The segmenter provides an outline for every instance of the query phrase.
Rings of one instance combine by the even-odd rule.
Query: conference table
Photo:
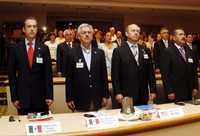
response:
[[[184,106],[179,106],[172,103],[168,104],[154,105],[155,109],[166,109],[179,108],[183,109],[184,115],[167,119],[161,119],[156,117],[149,121],[136,120],[132,121],[119,121],[119,125],[113,128],[93,129],[92,130],[87,128],[86,123],[85,117],[83,116],[84,112],[71,113],[67,113],[53,114],[53,120],[49,121],[40,121],[43,122],[49,122],[54,121],[59,122],[62,129],[61,133],[51,134],[53,136],[95,136],[118,135],[120,136],[125,135],[132,136],[130,135],[139,136],[170,136],[174,135],[179,136],[195,136],[199,135],[200,123],[200,106],[198,105],[187,104]],[[0,136],[22,136],[26,135],[25,126],[29,122],[26,116],[18,116],[19,121],[9,122],[9,116],[2,116],[0,119]],[[116,115],[119,111],[119,109],[113,109],[111,110],[104,110],[102,111],[111,116]]]

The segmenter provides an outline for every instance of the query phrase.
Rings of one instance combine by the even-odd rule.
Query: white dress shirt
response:
[[[86,49],[85,47],[81,45],[82,50],[84,58],[86,62],[88,70],[90,71],[91,61],[91,47],[90,49]]]
[[[133,44],[128,41],[126,42],[128,43],[130,50],[131,48],[131,51],[133,55],[134,56],[137,63],[139,66],[139,60],[138,62],[139,54],[138,44]]]

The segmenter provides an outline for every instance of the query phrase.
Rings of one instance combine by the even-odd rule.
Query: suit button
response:
[[[92,85],[89,85],[90,88],[92,88]]]

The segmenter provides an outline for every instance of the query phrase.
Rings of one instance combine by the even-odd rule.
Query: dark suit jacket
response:
[[[164,43],[163,40],[159,40],[161,41],[156,42],[154,46],[153,53],[153,57],[155,64],[155,68],[159,68],[160,70],[160,63],[163,61],[161,56],[162,56],[163,53],[165,49],[166,48]],[[172,43],[173,42],[168,41],[168,47],[170,47]]]
[[[193,56],[189,50],[187,49],[189,48],[184,47],[186,55],[186,62],[181,55],[181,54],[175,45],[172,45],[172,46],[168,48],[164,51],[163,58],[163,63],[161,63],[161,66],[163,70],[163,81],[165,84],[165,89],[167,92],[167,94],[174,93],[175,93],[176,97],[176,101],[190,100],[192,96],[192,89],[198,89],[197,74],[196,67],[195,69],[195,64]],[[192,58],[193,62],[192,64],[191,62],[190,64]],[[189,61],[190,58],[190,62]]]
[[[48,47],[42,44],[36,40],[34,52],[32,68],[29,67],[29,65],[26,47],[25,42],[24,38],[20,43],[16,45],[11,47],[8,66],[8,73],[11,96],[11,100],[14,101],[19,100],[22,108],[29,108],[30,104],[33,107],[38,108],[43,107],[47,104],[45,104],[45,99],[52,99],[53,101],[53,86],[52,75],[51,62],[50,53]],[[39,57],[43,59],[43,63],[37,63],[36,59]]]
[[[198,59],[198,50],[196,45],[192,44],[192,50],[189,46],[189,45],[186,46],[189,50],[193,56],[195,65],[196,67],[197,68],[199,64]]]
[[[93,101],[95,109],[96,108],[97,109],[101,108],[102,97],[103,98],[104,97],[109,98],[108,85],[107,72],[106,67],[105,56],[103,51],[97,48],[92,46],[91,66],[90,71],[88,69],[80,45],[79,45],[72,49],[69,57],[70,59],[67,72],[66,81],[66,100],[67,102],[72,101],[74,101],[77,110],[87,111],[90,107],[91,101]],[[83,63],[83,67],[81,68],[77,68],[77,64],[78,62],[82,62]]]
[[[115,95],[120,94],[124,96],[129,96],[133,97],[134,102],[135,102],[139,101],[143,103],[147,103],[148,99],[148,84],[150,88],[150,91],[155,93],[156,90],[155,77],[152,62],[150,50],[140,45],[138,46],[139,50],[139,67],[137,64],[135,58],[132,53],[131,50],[128,45],[127,42],[124,42],[124,45],[114,49],[112,59],[112,68],[111,72],[112,78],[112,82]],[[144,55],[148,55],[148,59],[144,59]]]
[[[57,48],[57,71],[62,73],[63,77],[65,74],[65,68],[66,70],[65,65],[64,63],[68,61],[64,59],[68,59],[66,57],[68,53],[69,55],[69,53],[71,49],[71,47],[69,47],[66,43],[66,42],[63,43],[59,44]],[[77,44],[74,42],[72,42],[72,48]]]

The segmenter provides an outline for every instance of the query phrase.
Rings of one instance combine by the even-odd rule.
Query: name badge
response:
[[[76,64],[76,68],[83,68],[84,66],[83,62],[77,62]]]
[[[188,58],[188,62],[191,63],[193,63],[193,59],[192,58]]]
[[[149,58],[148,54],[144,54],[144,59],[149,59]]]
[[[43,64],[43,58],[39,57],[36,57],[36,63]]]

